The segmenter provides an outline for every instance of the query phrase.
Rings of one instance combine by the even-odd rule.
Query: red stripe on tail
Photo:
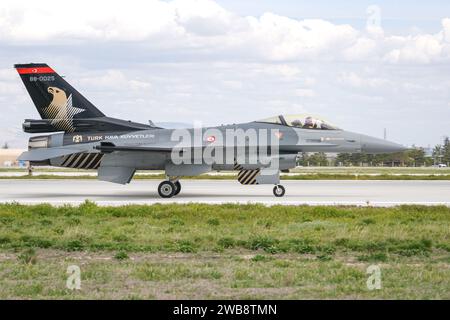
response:
[[[21,74],[42,74],[55,73],[55,71],[49,67],[38,67],[34,68],[17,68],[18,73]]]

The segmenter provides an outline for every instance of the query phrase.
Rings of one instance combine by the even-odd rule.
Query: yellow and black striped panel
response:
[[[61,165],[61,166],[65,167],[81,169],[96,169],[100,166],[103,154],[99,153],[77,153],[67,156],[65,156]]]
[[[237,170],[238,171],[243,169],[243,167],[237,163],[236,159],[234,162],[234,165],[233,170]]]
[[[260,169],[255,169],[251,170],[240,170],[238,176],[238,180],[241,184],[245,185],[252,184],[257,184],[256,179],[256,178],[260,172]]]

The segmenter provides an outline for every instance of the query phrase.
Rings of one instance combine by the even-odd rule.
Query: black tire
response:
[[[163,198],[170,198],[175,194],[176,188],[174,184],[170,181],[164,181],[160,183],[158,187],[158,191],[159,195]]]
[[[273,188],[273,194],[277,197],[283,197],[285,193],[285,189],[282,185],[278,185]]]
[[[173,184],[175,185],[175,189],[174,196],[179,194],[181,190],[181,183],[178,181],[177,181]]]

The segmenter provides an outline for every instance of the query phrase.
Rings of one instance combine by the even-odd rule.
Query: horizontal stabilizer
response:
[[[78,148],[65,148],[57,147],[55,148],[44,148],[36,149],[24,152],[18,157],[18,161],[42,161],[62,156],[69,155],[74,153],[78,153],[90,150],[93,148],[91,147],[82,149]]]
[[[98,179],[102,181],[106,181],[121,184],[126,184],[130,182],[135,172],[135,168],[123,167],[101,166],[98,170]]]

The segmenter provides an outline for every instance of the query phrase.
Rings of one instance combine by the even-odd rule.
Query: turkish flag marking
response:
[[[33,68],[17,68],[18,73],[21,74],[42,74],[55,73],[55,71],[49,67],[37,67]]]

